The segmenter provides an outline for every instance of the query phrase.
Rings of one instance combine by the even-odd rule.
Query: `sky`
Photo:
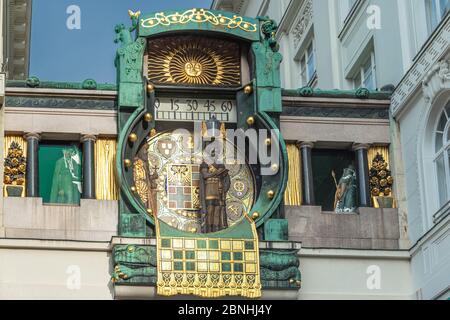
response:
[[[140,11],[144,14],[166,10],[178,10],[194,8],[210,8],[212,0],[56,0],[33,0],[31,34],[31,47],[30,76],[36,76],[42,81],[53,81],[80,82],[91,77],[99,83],[116,83],[116,70],[114,66],[115,53],[119,45],[114,43],[115,36],[114,29],[116,24],[123,23],[128,26],[132,24],[127,10]],[[78,6],[80,19],[74,19],[77,15],[73,6]]]

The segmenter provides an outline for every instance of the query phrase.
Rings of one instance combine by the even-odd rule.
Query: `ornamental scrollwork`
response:
[[[141,28],[153,28],[159,26],[168,26],[178,24],[186,24],[190,22],[197,23],[209,23],[215,26],[222,26],[231,29],[240,29],[246,32],[257,32],[257,25],[244,20],[244,18],[239,16],[228,17],[220,14],[217,15],[209,10],[201,9],[190,9],[181,14],[177,12],[172,14],[158,13],[154,16],[146,19],[141,20]]]

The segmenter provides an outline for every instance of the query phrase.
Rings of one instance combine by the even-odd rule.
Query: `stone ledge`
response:
[[[398,213],[398,209],[387,209],[359,208],[359,214],[340,215],[322,212],[321,207],[317,207],[301,206],[302,207],[286,207],[286,217],[289,222],[289,239],[293,241],[301,241],[303,247],[310,248],[363,249],[395,250],[399,248],[399,243],[400,235]]]
[[[41,198],[5,198],[3,206],[4,212],[3,220],[6,236],[8,238],[37,239],[69,240],[82,241],[110,241],[111,237],[117,234],[118,216],[118,201],[81,200],[80,206],[54,206],[44,205]]]
[[[158,296],[156,293],[156,287],[152,286],[137,286],[119,285],[115,285],[113,294],[115,300],[165,300],[169,299],[184,300],[204,300],[204,298],[193,296],[174,296],[170,297]],[[290,289],[291,290],[263,290],[261,298],[256,300],[298,300],[299,291]],[[247,299],[240,297],[224,297],[217,300],[248,300],[252,301],[251,299]]]

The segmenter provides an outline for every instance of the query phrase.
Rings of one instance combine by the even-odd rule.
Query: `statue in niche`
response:
[[[226,197],[231,185],[231,181],[229,171],[220,159],[223,159],[223,133],[225,126],[218,121],[214,116],[204,124],[203,136],[208,138],[212,141],[206,144],[203,155],[210,154],[208,163],[204,160],[200,166],[200,186],[199,191],[201,208],[202,226],[203,233],[217,232],[228,228],[228,223],[226,209]]]
[[[81,164],[81,158],[79,150],[74,146],[63,148],[62,153],[63,153],[63,157],[56,161],[54,172],[50,197],[50,203],[61,204],[78,204],[79,202],[82,191]]]
[[[226,195],[230,188],[230,178],[229,173],[223,164],[214,163],[209,165],[204,161],[200,166],[200,173],[201,177],[200,182],[200,199],[202,208],[201,210],[201,214],[204,220],[203,232],[206,233],[217,232],[222,230],[228,228],[228,225],[226,209]]]
[[[336,185],[335,202],[335,213],[351,213],[355,212],[357,207],[356,202],[357,193],[356,178],[356,173],[355,169],[353,165],[349,165],[348,167],[343,170],[343,174],[338,184],[336,180],[334,170],[332,173]]]

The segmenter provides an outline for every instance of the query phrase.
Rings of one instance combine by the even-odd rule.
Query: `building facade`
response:
[[[159,207],[155,210],[152,198],[167,202],[160,194],[177,188],[170,178],[154,190],[145,175],[145,162],[154,163],[140,146],[146,145],[162,163],[159,168],[178,168],[180,163],[167,163],[173,152],[173,125],[189,122],[180,101],[173,102],[174,98],[185,98],[194,80],[206,73],[206,66],[193,58],[183,65],[187,77],[168,83],[158,76],[159,42],[176,33],[166,44],[174,48],[187,37],[201,46],[203,32],[214,32],[214,41],[238,47],[242,54],[230,68],[239,68],[241,77],[227,88],[195,87],[203,99],[225,99],[221,105],[232,109],[219,114],[227,129],[266,126],[279,127],[282,133],[278,139],[263,140],[266,146],[280,145],[282,162],[270,167],[277,172],[272,178],[255,178],[254,183],[244,183],[232,177],[232,190],[226,202],[228,218],[235,228],[255,228],[255,232],[237,240],[229,233],[233,243],[256,241],[259,250],[245,249],[245,257],[259,253],[257,274],[262,286],[261,298],[296,299],[446,299],[448,219],[444,209],[431,206],[426,220],[414,194],[424,192],[410,168],[420,168],[422,155],[410,156],[409,149],[423,139],[424,132],[409,144],[410,131],[423,121],[420,98],[430,100],[428,123],[442,122],[448,66],[440,62],[448,50],[448,24],[433,14],[429,30],[435,30],[429,41],[440,45],[442,52],[431,46],[437,67],[430,68],[422,98],[421,79],[412,89],[406,73],[415,55],[429,34],[423,30],[405,39],[400,35],[410,22],[396,16],[406,8],[419,14],[418,2],[396,1],[395,10],[384,1],[228,1],[214,1],[212,10],[191,10],[180,14],[197,22],[179,26],[177,12],[141,16],[131,12],[132,27],[116,26],[119,47],[116,64],[119,81],[118,85],[100,85],[91,79],[78,83],[56,83],[32,77],[22,81],[19,74],[6,82],[4,112],[4,194],[0,224],[0,299],[51,299],[153,299],[176,293],[206,296],[227,294],[258,295],[239,286],[213,292],[189,289],[189,279],[180,280],[180,286],[163,286],[164,263],[170,262],[175,272],[179,261],[186,277],[192,264],[199,275],[205,259],[210,269],[217,261],[210,260],[216,249],[208,243],[208,258],[203,258],[201,247],[196,247],[193,259],[188,247],[163,254],[165,236],[174,247],[180,237],[185,245],[192,240],[203,242],[201,226],[182,224],[192,213],[189,202]],[[227,275],[228,253],[234,268],[238,268],[242,259],[233,247],[221,249],[220,276]],[[261,163],[238,170],[241,179],[243,175],[261,171]],[[253,221],[232,217],[243,204],[245,215]],[[223,27],[236,19],[243,19],[240,29]],[[435,157],[446,173],[445,159],[440,161],[444,142]],[[402,46],[388,57],[385,49],[387,45]],[[220,27],[212,26],[203,16],[216,17]],[[212,233],[209,240],[224,242],[230,241]],[[250,268],[233,272],[233,276],[255,272]],[[439,124],[436,136],[444,135],[447,126]],[[154,210],[167,215],[152,220]],[[249,199],[249,187],[254,188],[255,199]],[[373,20],[368,28],[367,11]],[[252,17],[269,15],[272,20]],[[182,249],[183,259],[175,258]],[[418,218],[428,223],[417,225]],[[426,48],[420,54],[428,57]]]
[[[445,139],[442,143],[445,127],[446,91],[448,87],[448,54],[449,44],[448,21],[449,1],[418,0],[410,1],[354,1],[350,0],[336,1],[225,1],[214,1],[213,8],[223,8],[251,16],[260,15],[271,15],[280,25],[277,35],[284,58],[282,70],[284,87],[289,88],[309,87],[331,89],[335,88],[344,89],[363,87],[374,89],[396,89],[392,98],[390,126],[392,167],[397,182],[395,192],[398,204],[405,249],[410,248],[413,287],[416,298],[433,299],[446,299],[449,295],[448,269],[450,265],[448,241],[449,230],[446,211],[447,195],[446,161],[442,155],[445,150]]]

